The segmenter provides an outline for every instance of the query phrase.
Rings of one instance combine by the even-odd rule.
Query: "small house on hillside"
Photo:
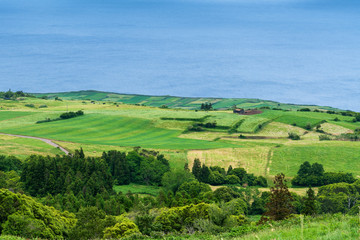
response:
[[[240,114],[244,114],[245,112],[245,110],[244,109],[236,108],[238,109],[235,109],[234,108],[233,113]]]

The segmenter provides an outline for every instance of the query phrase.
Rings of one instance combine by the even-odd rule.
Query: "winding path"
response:
[[[62,151],[67,155],[69,155],[69,151],[66,150],[66,149],[55,143],[51,140],[43,138],[30,136],[22,135],[8,134],[4,133],[0,133],[0,134],[5,135],[17,137],[26,138],[34,139],[42,141],[54,147],[58,148]]]

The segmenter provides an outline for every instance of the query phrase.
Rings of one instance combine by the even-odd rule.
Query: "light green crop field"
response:
[[[183,168],[185,163],[191,165],[196,157],[208,165],[216,165],[226,168],[230,165],[234,167],[243,167],[248,171],[257,175],[265,175],[270,178],[281,171],[291,178],[295,175],[300,165],[305,161],[322,163],[327,171],[338,171],[351,172],[360,177],[360,142],[330,141],[319,142],[319,132],[303,129],[308,123],[313,127],[322,122],[321,129],[334,136],[352,131],[360,127],[360,123],[352,122],[353,117],[317,112],[300,112],[295,110],[301,107],[294,105],[283,105],[290,107],[294,111],[265,110],[260,114],[247,116],[235,114],[230,111],[202,111],[188,110],[210,99],[200,98],[154,97],[129,95],[107,94],[99,92],[82,92],[60,95],[65,99],[82,99],[57,101],[53,99],[26,98],[18,100],[0,100],[0,132],[14,134],[34,136],[50,139],[72,152],[82,147],[87,156],[101,156],[102,152],[110,150],[130,151],[137,146],[158,151],[164,154],[173,168]],[[0,154],[12,154],[22,158],[33,153],[55,155],[63,152],[39,140],[5,137],[0,138]],[[205,118],[204,123],[216,121],[217,125],[225,128],[209,129],[199,132],[184,132],[186,128],[194,123],[194,119]],[[86,115],[72,119],[36,124],[39,120],[58,118],[62,112],[83,110]],[[123,104],[119,102],[137,104],[141,101],[164,105],[171,103],[179,107],[183,103],[186,109],[166,109],[155,107]],[[277,103],[259,100],[237,99],[244,106],[273,106],[278,107]],[[212,99],[214,104],[221,108],[234,103],[235,99]],[[294,141],[287,139],[289,131],[301,135],[301,141]],[[244,118],[236,133],[229,134],[227,130]],[[241,134],[246,135],[248,139],[237,138]],[[312,109],[333,109],[313,106]],[[167,120],[163,118],[178,118],[178,120]],[[340,121],[333,121],[337,117]]]

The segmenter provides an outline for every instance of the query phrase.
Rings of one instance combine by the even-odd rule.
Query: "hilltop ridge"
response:
[[[308,105],[302,104],[282,103],[270,100],[264,100],[256,98],[222,98],[200,97],[186,97],[163,95],[158,96],[135,94],[126,94],[111,92],[107,92],[92,90],[82,90],[78,91],[61,92],[49,93],[31,93],[38,97],[45,96],[49,98],[53,98],[57,97],[68,100],[82,100],[109,101],[127,104],[136,104],[155,107],[165,106],[171,108],[194,109],[198,109],[201,105],[201,103],[207,102],[212,103],[213,108],[217,110],[223,110],[231,108],[235,105],[241,108],[259,108],[263,107],[280,108],[287,110],[295,110],[306,107],[312,110],[316,109],[327,110],[340,111],[340,109],[327,106]]]

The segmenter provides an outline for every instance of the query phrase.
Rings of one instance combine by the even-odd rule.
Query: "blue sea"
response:
[[[52,92],[90,89],[126,93],[160,95],[253,98],[269,99],[289,103],[328,105],[345,109],[360,110],[360,1],[348,0],[0,0],[0,90],[23,90],[29,92]]]

